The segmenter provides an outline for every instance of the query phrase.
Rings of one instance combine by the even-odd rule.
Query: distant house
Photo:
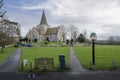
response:
[[[29,31],[26,36],[26,39],[27,37],[29,41],[34,41],[36,38],[38,42],[42,42],[47,40],[53,42],[58,42],[58,41],[62,42],[63,40],[63,28],[60,26],[54,27],[50,27],[52,26],[48,25],[44,10],[43,11],[40,24],[35,27],[34,27],[30,30]]]

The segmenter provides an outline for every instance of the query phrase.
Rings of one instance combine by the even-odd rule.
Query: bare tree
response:
[[[84,30],[83,34],[84,38],[84,43],[86,47],[87,44],[87,30]]]
[[[75,44],[77,39],[78,28],[72,25],[70,27],[71,39],[73,39],[73,43]]]
[[[3,4],[3,0],[0,0],[0,41],[1,51],[3,54],[3,50],[5,47],[5,45],[9,44],[13,44],[11,43],[15,42],[15,38],[13,37],[18,36],[20,37],[20,26],[17,22],[13,22],[9,20],[5,19],[5,15],[6,11],[2,11],[2,7],[4,3]]]
[[[62,32],[63,42],[65,42],[66,36],[67,33],[65,28],[64,25],[60,25],[60,26],[62,30]]]
[[[3,50],[5,47],[6,35],[4,32],[5,29],[4,28],[2,24],[3,22],[3,18],[6,12],[7,11],[3,12],[2,13],[1,9],[4,3],[3,4],[3,0],[0,0],[0,41],[1,51],[3,54]]]
[[[4,33],[0,32],[0,44],[1,48],[1,52],[2,54],[5,47],[5,44],[7,35]]]
[[[6,41],[8,45],[9,44],[14,43],[16,41],[15,37],[18,37],[18,41],[19,43],[20,35],[20,25],[16,22],[15,22],[8,20],[4,19],[3,21],[4,33],[6,33],[8,39],[7,40],[9,41]]]
[[[108,39],[109,44],[115,44],[113,45],[118,44],[116,45],[120,44],[120,36],[110,36]]]

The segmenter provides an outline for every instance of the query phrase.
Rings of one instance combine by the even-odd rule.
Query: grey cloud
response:
[[[48,19],[48,23],[51,25],[52,24],[58,24],[71,25],[71,24],[79,27],[80,31],[82,29],[87,29],[89,33],[93,31],[98,33],[99,36],[103,38],[102,35],[104,34],[105,36],[112,35],[118,35],[120,34],[119,30],[120,24],[120,0],[47,0],[43,1],[35,0],[22,0],[21,3],[22,9],[25,10],[40,10],[45,9],[46,14]],[[31,26],[27,24],[31,23],[28,21],[33,21],[36,25],[38,24],[34,21],[33,20],[40,21],[37,16],[36,19],[29,17],[31,15],[29,15],[25,17],[29,18],[28,19],[26,23],[21,23],[29,26]],[[40,18],[40,15],[39,16]]]

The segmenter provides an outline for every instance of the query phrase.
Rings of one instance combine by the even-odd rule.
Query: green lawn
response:
[[[116,68],[120,68],[120,46],[112,46],[102,45],[104,46],[100,45],[97,45],[95,49],[95,54],[96,58],[95,56],[96,64],[94,67],[94,69],[99,70],[111,70],[112,62],[112,60],[115,60],[116,66]],[[86,46],[88,47],[74,47],[75,53],[77,57],[80,61],[82,65],[86,68],[89,68],[90,63],[92,59],[92,53],[91,48],[92,50],[91,46]]]
[[[5,48],[3,53],[1,53],[1,47],[0,50],[0,63],[4,62],[7,58],[8,60],[9,55],[10,57],[12,53],[13,55],[13,53],[16,48],[15,48],[11,46],[12,47],[9,47]]]
[[[38,47],[34,48],[25,48],[24,50],[23,48],[20,64],[23,59],[27,59],[27,63],[25,67],[24,68],[25,71],[28,71],[30,68],[30,62],[34,63],[33,64],[34,67],[35,58],[39,58],[43,57],[54,58],[55,68],[56,71],[58,68],[58,62],[59,60],[58,55],[63,54],[65,55],[66,63],[68,63],[69,57],[69,47]]]

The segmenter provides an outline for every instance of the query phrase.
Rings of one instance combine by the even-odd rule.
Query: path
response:
[[[70,48],[70,59],[69,63],[71,70],[71,72],[86,72],[87,70],[83,68],[79,61],[74,54],[74,51],[72,45]]]
[[[9,59],[2,64],[0,64],[0,72],[15,72],[18,67],[19,63],[19,61],[21,53],[21,49],[17,49],[14,53],[10,58],[7,58]]]
[[[33,78],[29,78],[29,73],[27,74],[18,74],[9,72],[7,73],[0,73],[0,80],[120,80],[120,73],[113,73],[115,72],[104,74],[74,74],[76,75],[72,74],[68,74],[60,73],[54,73],[56,72],[52,73],[47,73],[49,72],[42,74],[44,73],[41,73],[35,74],[36,77],[32,79]]]

